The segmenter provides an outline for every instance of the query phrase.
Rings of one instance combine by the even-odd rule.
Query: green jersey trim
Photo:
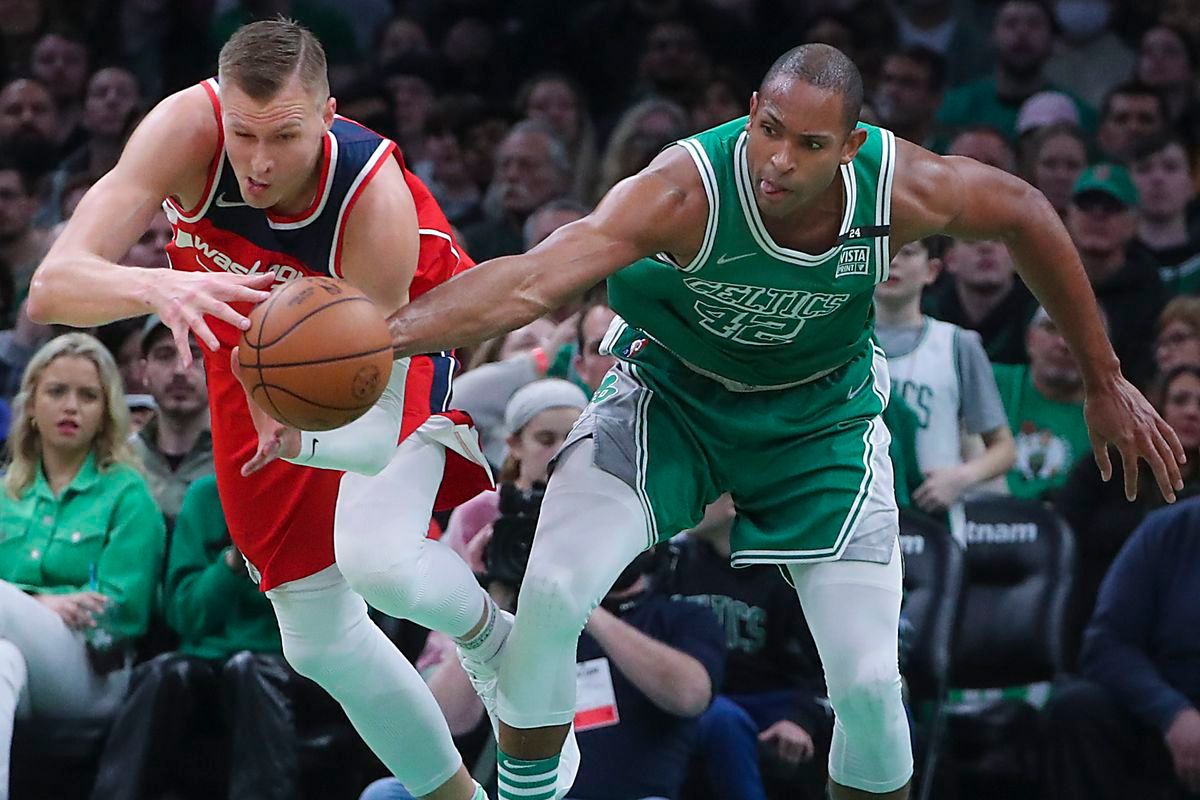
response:
[[[854,216],[857,199],[857,184],[851,165],[841,165],[840,172],[844,187],[844,212],[837,240],[826,252],[816,255],[780,246],[772,238],[766,228],[754,198],[752,182],[746,159],[747,135],[744,131],[737,140],[734,157],[735,177],[740,203],[750,231],[755,241],[764,252],[778,259],[803,266],[814,267],[821,266],[838,250]]]
[[[690,155],[699,173],[708,202],[708,214],[702,244],[696,256],[686,265],[680,265],[668,253],[669,262],[685,272],[694,272],[700,268],[710,256],[716,238],[720,207],[718,185],[714,169],[705,150],[695,139],[686,139],[677,143]]]
[[[881,128],[881,147],[880,170],[876,193],[876,225],[889,232],[875,238],[877,280],[877,284],[888,279],[890,259],[890,223],[892,186],[894,174],[896,146],[894,134],[889,130]]]

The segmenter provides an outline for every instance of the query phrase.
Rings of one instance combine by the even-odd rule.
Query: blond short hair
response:
[[[329,95],[326,55],[318,39],[307,29],[293,21],[281,17],[276,19],[253,22],[238,29],[222,47],[218,58],[218,77],[222,84],[227,82],[236,86],[254,100],[261,102],[269,100],[276,96],[294,75],[298,76],[302,86],[319,94],[322,100]]]

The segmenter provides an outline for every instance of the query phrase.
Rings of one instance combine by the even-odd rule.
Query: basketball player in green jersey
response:
[[[1106,478],[1112,473],[1107,446],[1120,450],[1128,495],[1135,493],[1139,458],[1148,462],[1166,499],[1174,500],[1183,454],[1177,438],[1121,373],[1076,252],[1052,207],[1039,192],[1017,178],[965,158],[938,157],[879,128],[857,123],[863,91],[858,70],[841,52],[823,45],[804,45],[778,59],[751,100],[749,115],[669,146],[643,171],[615,186],[590,216],[565,227],[525,255],[496,259],[446,283],[396,313],[391,324],[399,356],[475,343],[528,323],[605,277],[617,319],[601,347],[619,358],[561,451],[544,503],[515,622],[500,654],[486,662],[463,658],[477,690],[500,721],[500,799],[541,800],[553,794],[556,762],[575,709],[575,640],[591,610],[638,551],[699,521],[705,505],[729,490],[740,512],[732,534],[734,564],[777,563],[788,569],[821,654],[836,722],[829,767],[832,798],[907,797],[913,763],[896,662],[901,579],[887,432],[880,419],[889,391],[885,359],[873,342],[872,288],[886,277],[890,256],[904,244],[936,233],[1006,242],[1022,275],[1069,341],[1088,384],[1087,416],[1096,457]],[[662,669],[652,658],[641,668]]]

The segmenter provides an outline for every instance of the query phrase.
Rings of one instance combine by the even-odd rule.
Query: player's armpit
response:
[[[637,260],[663,250],[682,256],[702,238],[708,205],[696,175],[694,192],[673,174],[674,166],[664,169],[652,167],[616,185],[591,214],[558,230],[527,254],[497,258],[462,273],[401,309],[391,320],[393,343],[398,356],[443,350],[473,344],[505,333],[539,318],[605,278]]]
[[[335,265],[340,275],[360,289],[386,314],[390,314],[407,302],[409,287],[416,271],[420,249],[417,214],[413,198],[397,161],[388,153],[376,173],[369,179],[357,200],[352,198],[340,244],[340,261]]]

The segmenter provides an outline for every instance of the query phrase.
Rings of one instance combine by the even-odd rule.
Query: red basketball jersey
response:
[[[220,136],[203,195],[195,206],[187,210],[173,197],[163,203],[175,235],[166,248],[173,270],[245,273],[274,272],[277,286],[301,276],[328,275],[339,278],[345,223],[358,198],[387,158],[396,159],[415,202],[420,238],[419,260],[409,293],[413,299],[474,264],[454,239],[451,227],[426,186],[406,168],[397,145],[349,119],[337,117],[324,142],[319,188],[308,210],[289,218],[246,206],[226,156],[217,82],[213,78],[202,84],[211,101]],[[207,320],[222,346],[217,352],[205,352],[217,477],[222,504],[233,541],[260,574],[262,591],[319,571],[333,563],[332,523],[340,473],[275,462],[246,479],[239,469],[257,450],[257,436],[248,411],[244,392],[229,368],[231,350],[240,340],[240,330],[211,316]],[[446,411],[455,364],[450,353],[414,357],[406,390],[403,436],[417,428],[432,414]],[[446,469],[461,471],[443,485],[438,507],[451,507],[488,486],[486,477],[449,456]]]

